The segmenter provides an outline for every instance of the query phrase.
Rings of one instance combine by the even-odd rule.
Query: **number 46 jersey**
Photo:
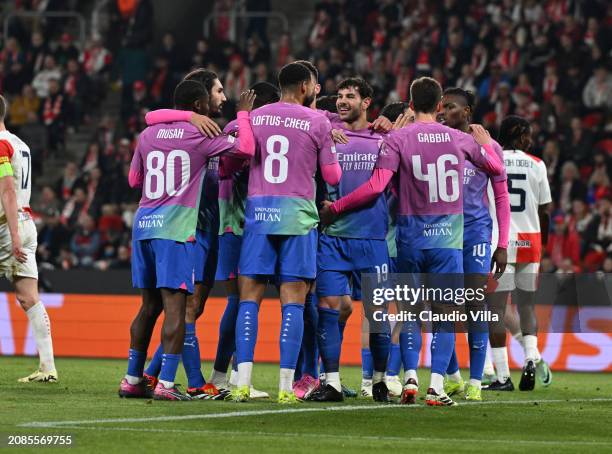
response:
[[[257,234],[290,235],[305,235],[317,225],[319,220],[315,200],[315,174],[318,161],[319,167],[337,162],[335,149],[331,136],[331,124],[324,115],[301,105],[282,102],[278,102],[261,107],[251,112],[251,122],[256,144],[255,155],[251,162],[245,220],[245,230]]]
[[[162,123],[146,128],[140,136],[130,167],[130,182],[134,180],[142,184],[142,197],[133,224],[133,240],[158,239],[165,239],[183,242],[192,240],[195,234],[202,185],[209,158],[238,149],[238,139],[228,135],[222,135],[211,139],[202,135],[196,127],[187,122]]]
[[[20,211],[23,208],[29,208],[31,193],[31,155],[29,147],[17,136],[7,131],[0,131],[0,166],[10,163],[15,184],[17,207]],[[0,216],[4,216],[4,209],[0,203]],[[11,175],[2,170],[1,176]]]
[[[503,155],[507,173],[507,180],[511,211],[511,220],[508,247],[508,263],[532,263],[540,261],[541,253],[541,230],[538,212],[539,206],[552,202],[546,167],[543,161],[536,157],[519,150],[504,150]]]

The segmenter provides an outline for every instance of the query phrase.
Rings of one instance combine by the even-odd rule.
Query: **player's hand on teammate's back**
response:
[[[348,144],[349,140],[349,139],[346,135],[343,130],[339,129],[332,129],[331,133],[332,135],[332,140],[337,144]]]
[[[248,90],[241,93],[237,109],[239,111],[245,111],[250,112],[253,108],[253,104],[257,94],[252,90]]]
[[[478,124],[470,124],[470,128],[471,134],[479,145],[484,146],[482,145],[487,145],[491,143],[491,138],[489,132],[482,126]]]
[[[377,132],[387,133],[393,129],[393,123],[386,117],[381,115],[371,123],[370,128]]]
[[[410,115],[405,113],[401,113],[398,117],[393,125],[393,129],[396,130],[401,129],[410,124],[412,119]]]
[[[21,240],[18,236],[12,238],[12,251],[15,258],[21,263],[25,263],[27,259],[26,252],[22,249],[22,245]]]
[[[336,215],[332,211],[330,207],[333,203],[328,200],[324,200],[322,203],[322,207],[319,212],[320,221],[322,225],[326,226],[332,224],[335,219]]]
[[[504,248],[497,248],[492,256],[491,265],[492,271],[494,274],[494,279],[498,280],[504,272],[507,264],[507,250]]]
[[[208,117],[204,115],[198,114],[194,112],[191,117],[190,123],[196,127],[200,132],[202,134],[210,138],[213,138],[220,135],[222,131],[215,121]]]

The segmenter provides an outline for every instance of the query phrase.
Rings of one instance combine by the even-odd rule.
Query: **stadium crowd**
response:
[[[478,98],[474,121],[482,123],[494,135],[503,117],[514,113],[531,121],[535,142],[532,153],[545,160],[553,193],[554,207],[551,236],[543,261],[543,271],[612,270],[612,78],[610,56],[612,5],[605,1],[539,0],[504,1],[326,0],[318,3],[304,44],[299,45],[288,32],[271,44],[266,19],[252,19],[237,40],[245,46],[230,42],[230,11],[237,6],[252,11],[269,11],[269,2],[217,0],[213,9],[220,15],[211,34],[196,41],[191,50],[178,46],[173,32],[165,33],[159,44],[151,46],[153,7],[150,1],[109,1],[110,26],[104,35],[92,36],[81,50],[67,31],[39,27],[12,35],[0,48],[0,91],[10,100],[9,127],[24,138],[37,153],[33,159],[43,173],[45,156],[62,152],[66,136],[98,117],[99,124],[80,162],[69,162],[56,184],[43,187],[33,208],[39,216],[39,259],[43,266],[64,269],[75,267],[129,268],[131,221],[140,195],[128,188],[127,172],[139,131],[145,127],[144,114],[152,109],[171,106],[174,87],[187,70],[203,66],[218,72],[228,98],[221,123],[231,118],[240,92],[259,80],[274,82],[276,70],[295,58],[308,59],[317,65],[322,96],[334,94],[337,81],[357,73],[367,79],[376,91],[370,114],[374,119],[386,103],[407,100],[410,81],[419,76],[431,75],[445,87],[457,86],[473,91]],[[121,89],[121,102],[116,113],[98,109],[111,89]]]

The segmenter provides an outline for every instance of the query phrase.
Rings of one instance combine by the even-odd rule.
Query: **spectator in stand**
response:
[[[100,248],[101,241],[99,232],[97,231],[94,219],[87,214],[83,213],[79,217],[78,226],[70,241],[70,250],[77,259],[80,266],[88,267],[92,266],[98,255]]]
[[[563,165],[561,171],[561,180],[558,194],[555,198],[558,202],[558,206],[566,213],[571,211],[572,201],[577,199],[584,200],[587,194],[587,189],[584,183],[580,179],[579,171],[577,165],[572,161],[566,161]]]
[[[36,92],[38,97],[42,99],[46,98],[49,94],[50,80],[60,80],[62,76],[61,68],[57,66],[56,62],[53,56],[47,55],[44,60],[44,66],[42,70],[37,73],[32,82],[32,85]]]
[[[39,213],[46,213],[50,211],[57,212],[59,213],[59,209],[61,208],[61,203],[58,198],[56,193],[51,186],[44,186],[41,191],[41,195],[37,203],[33,206],[34,212]]]
[[[579,166],[585,165],[589,162],[593,147],[593,139],[590,131],[584,129],[581,117],[572,117],[570,125],[570,133],[564,146],[564,153],[566,158],[571,159]]]
[[[70,60],[78,60],[80,54],[78,49],[73,43],[73,39],[69,33],[63,33],[60,40],[60,43],[54,54],[56,62],[62,67],[66,67]]]
[[[66,75],[63,81],[63,92],[65,96],[67,108],[67,114],[66,112],[67,121],[74,129],[79,127],[82,119],[88,124],[90,116],[89,113],[93,105],[92,92],[92,83],[88,76],[83,72],[79,63],[76,59],[70,59],[67,64],[67,70]]]
[[[224,83],[224,87],[226,95],[229,100],[236,101],[239,99],[241,93],[246,90],[251,84],[251,76],[249,68],[245,66],[242,57],[238,54],[233,54],[229,60],[229,69]]]
[[[565,257],[569,257],[577,264],[580,260],[580,240],[576,231],[571,231],[567,229],[563,216],[556,216],[554,219],[554,225],[553,230],[549,235],[548,242],[546,246],[546,251],[555,267],[560,268]]]
[[[20,93],[23,88],[30,80],[29,76],[23,64],[18,61],[14,61],[14,62],[10,64],[8,73],[4,76],[3,87],[4,92],[8,95],[16,95]]]
[[[78,168],[76,164],[72,161],[68,161],[64,169],[63,176],[57,181],[55,191],[60,197],[64,201],[68,201],[73,195],[73,191],[77,186],[82,185],[82,181],[79,179]]]
[[[605,154],[599,151],[593,158],[593,170],[588,181],[589,193],[596,194],[601,190],[605,191],[609,189],[611,184],[610,171],[610,158]]]
[[[149,86],[149,91],[152,101],[152,105],[158,108],[167,107],[172,105],[173,95],[176,82],[174,75],[169,66],[169,62],[166,56],[162,55],[158,55],[155,60],[155,67],[148,84]],[[132,98],[131,109],[134,109],[134,100]],[[137,80],[134,85],[138,82]]]
[[[157,53],[159,56],[164,57],[168,64],[169,71],[174,74],[179,72],[185,69],[186,56],[183,55],[183,48],[176,45],[176,40],[174,34],[171,32],[167,32],[163,34],[161,47]]]
[[[596,68],[593,76],[588,81],[584,88],[582,96],[584,105],[589,109],[612,109],[612,76],[604,65],[601,65]]]
[[[60,216],[58,211],[53,208],[49,208],[42,212],[42,224],[38,229],[38,237],[37,260],[47,267],[51,268],[55,267],[56,258],[59,256],[61,247],[67,245],[70,240],[70,232],[60,221]]]
[[[49,79],[49,92],[47,97],[43,100],[41,108],[41,115],[43,123],[47,129],[48,143],[48,147],[50,151],[57,151],[60,146],[64,146],[65,123],[67,111],[67,104],[64,95],[60,90],[60,83],[58,79]]]
[[[10,105],[9,114],[9,118],[11,127],[17,130],[22,126],[28,123],[37,121],[37,117],[40,110],[41,102],[34,91],[31,85],[25,85],[22,90],[21,94],[15,97]]]
[[[40,72],[44,67],[44,62],[47,55],[51,55],[49,49],[44,39],[43,34],[39,31],[34,31],[31,36],[31,43],[26,55],[27,67],[28,72],[31,78],[32,77]]]
[[[81,57],[84,71],[87,75],[95,80],[103,74],[109,71],[112,63],[112,55],[109,50],[104,47],[101,36],[95,34],[88,42]]]
[[[101,168],[106,174],[106,162],[105,158],[101,152],[99,143],[93,142],[88,145],[87,150],[81,162],[80,169],[81,174],[85,174],[91,171],[95,168]]]

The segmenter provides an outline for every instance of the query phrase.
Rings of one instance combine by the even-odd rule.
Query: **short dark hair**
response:
[[[1,94],[0,97],[0,122],[4,122],[7,110],[7,104],[5,99]]]
[[[338,97],[337,95],[332,95],[328,96],[323,96],[318,98],[316,104],[316,109],[326,111],[333,113],[337,113],[336,101]]]
[[[338,83],[337,87],[337,91],[353,87],[356,88],[362,99],[367,98],[372,98],[374,93],[372,88],[370,84],[363,79],[358,77],[354,77],[345,79]]]
[[[279,85],[282,91],[283,90],[290,87],[294,87],[303,82],[307,83],[311,81],[311,72],[304,64],[293,62],[282,67],[278,76]]]
[[[203,68],[199,68],[194,70],[193,70],[186,75],[183,80],[194,80],[199,82],[203,84],[207,91],[210,93],[214,84],[214,81],[218,79],[218,75],[214,72]]]
[[[503,149],[516,149],[516,143],[521,136],[529,131],[530,127],[530,123],[525,119],[519,116],[514,115],[510,115],[503,120],[500,126],[498,141]]]
[[[174,102],[175,106],[185,109],[191,109],[195,101],[203,97],[208,98],[208,92],[205,87],[201,82],[194,80],[182,80],[176,87],[174,93]]]
[[[317,81],[319,76],[318,70],[314,64],[307,60],[297,60],[293,63],[299,63],[303,65],[307,68]]]
[[[392,122],[395,122],[399,116],[399,115],[404,113],[409,106],[408,102],[396,102],[385,105],[379,114],[387,118]]]
[[[277,87],[267,82],[259,82],[254,84],[251,88],[255,93],[256,96],[253,107],[258,108],[265,105],[277,102],[280,100],[280,95],[279,91]]]
[[[465,100],[466,106],[468,106],[473,113],[475,105],[475,95],[471,91],[465,90],[459,87],[453,87],[445,90],[444,92],[444,96],[450,95],[451,96],[457,96],[461,97]]]
[[[442,96],[442,89],[440,84],[434,79],[430,77],[422,77],[413,81],[410,87],[410,94],[415,112],[431,113],[435,112],[436,108],[440,101]]]

